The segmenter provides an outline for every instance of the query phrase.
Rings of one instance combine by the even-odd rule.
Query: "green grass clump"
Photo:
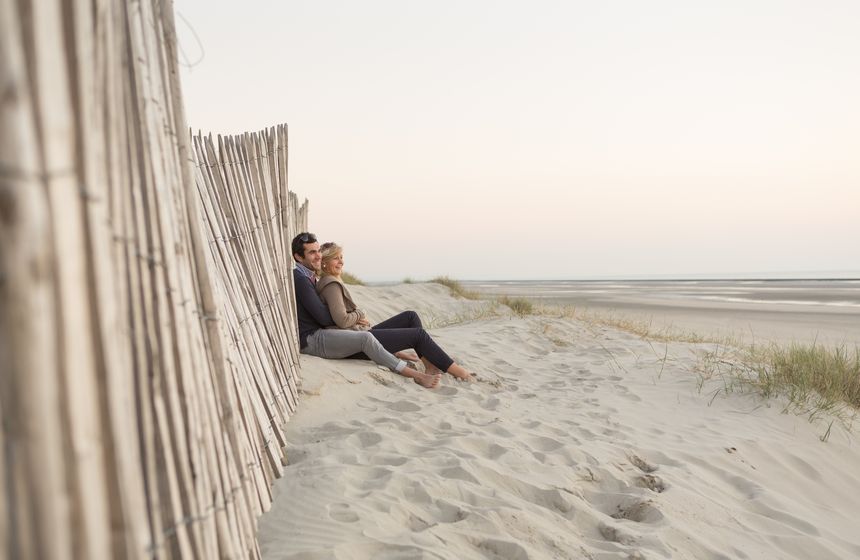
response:
[[[753,384],[763,395],[785,394],[791,402],[799,405],[814,402],[816,408],[829,408],[842,402],[860,410],[860,348],[855,347],[852,352],[846,346],[830,347],[819,345],[793,344],[789,346],[772,345],[765,347],[750,347],[744,357],[746,369],[755,375],[747,376],[746,381]]]
[[[720,392],[756,392],[764,398],[784,397],[787,402],[783,410],[808,415],[810,421],[827,414],[831,420],[826,433],[820,438],[827,442],[833,422],[837,420],[850,429],[860,410],[860,346],[852,350],[844,345],[831,347],[815,344],[793,344],[786,346],[773,343],[765,346],[725,347],[702,354],[698,365],[700,376],[700,387],[716,374],[722,381],[722,388],[714,393],[714,398]]]
[[[500,297],[496,300],[499,304],[506,305],[520,317],[532,314],[535,312],[534,304],[530,301],[524,298],[518,297],[510,297],[505,295]]]
[[[363,286],[366,284],[362,280],[350,273],[343,271],[341,275],[342,280],[345,284],[354,285],[358,285]]]
[[[467,299],[474,300],[481,299],[478,293],[474,291],[468,290],[462,286],[462,284],[458,281],[445,276],[441,276],[431,279],[430,282],[433,283],[442,284],[450,289],[454,295]]]
[[[411,277],[407,277],[402,280],[403,285],[404,284],[414,284],[415,282]]]

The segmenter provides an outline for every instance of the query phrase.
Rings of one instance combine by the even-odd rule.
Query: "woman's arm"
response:
[[[349,329],[356,325],[360,319],[364,318],[364,313],[357,309],[352,312],[348,312],[346,308],[346,303],[342,289],[335,281],[323,288],[319,296],[325,301],[331,314],[332,318],[337,326],[344,329]]]

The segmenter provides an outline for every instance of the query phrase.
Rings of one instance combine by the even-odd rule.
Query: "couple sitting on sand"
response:
[[[334,243],[319,244],[314,234],[305,232],[298,235],[292,240],[291,250],[296,263],[294,274],[297,316],[301,353],[332,359],[350,358],[369,359],[428,388],[436,388],[444,371],[461,380],[472,380],[472,375],[448,356],[422,327],[421,318],[413,311],[406,311],[375,325],[371,325],[363,311],[356,306],[341,278],[344,263],[342,248]],[[406,361],[419,359],[425,365],[425,372],[421,372]],[[412,348],[416,353],[403,351]]]

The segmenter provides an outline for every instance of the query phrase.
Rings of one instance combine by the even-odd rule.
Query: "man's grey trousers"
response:
[[[328,359],[341,359],[362,352],[374,362],[396,372],[401,372],[407,364],[386,350],[370,332],[335,329],[319,329],[307,337],[307,346],[301,349],[301,353]]]

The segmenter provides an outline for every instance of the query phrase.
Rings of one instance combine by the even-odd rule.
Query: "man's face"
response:
[[[307,243],[303,244],[304,250],[304,257],[301,257],[297,254],[293,256],[297,259],[296,260],[308,268],[315,272],[319,272],[321,267],[321,261],[322,259],[319,242],[314,242],[312,243]]]

